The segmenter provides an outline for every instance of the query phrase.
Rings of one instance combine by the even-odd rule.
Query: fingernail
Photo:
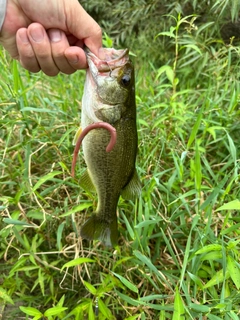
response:
[[[29,38],[28,40],[27,32],[23,31],[24,32],[20,31],[19,30],[18,35],[20,39],[23,43],[29,43]]]
[[[35,42],[41,42],[43,40],[44,36],[43,30],[38,28],[32,30],[31,29],[30,34],[32,38]]]
[[[57,30],[49,30],[48,33],[51,41],[54,42],[59,42],[61,40],[62,36],[62,35],[61,31]]]
[[[70,58],[68,58],[68,62],[71,64],[76,64],[80,61],[79,60],[78,56],[74,56]]]

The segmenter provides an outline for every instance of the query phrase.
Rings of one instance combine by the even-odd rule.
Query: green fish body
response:
[[[82,129],[96,122],[106,122],[112,125],[116,129],[117,137],[116,143],[112,151],[106,153],[106,147],[110,139],[110,135],[108,131],[102,128],[92,130],[86,136],[83,141],[83,152],[85,161],[87,165],[87,169],[80,181],[80,183],[84,189],[92,190],[94,186],[98,196],[98,203],[96,211],[91,217],[82,227],[80,233],[82,237],[91,240],[97,239],[107,246],[116,246],[118,239],[118,232],[116,211],[118,202],[120,195],[127,199],[132,199],[140,194],[141,190],[140,182],[135,169],[135,164],[137,149],[136,109],[135,96],[134,71],[133,65],[129,59],[128,50],[124,50],[104,49],[105,57],[102,61],[90,52],[86,53],[89,66],[87,73],[82,102],[82,108],[81,125]]]

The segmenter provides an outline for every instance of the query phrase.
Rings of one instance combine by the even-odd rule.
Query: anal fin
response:
[[[122,197],[127,200],[133,200],[138,197],[140,196],[142,187],[141,186],[141,182],[137,173],[136,169],[135,169],[134,173],[131,179],[126,186],[122,189],[121,194]]]

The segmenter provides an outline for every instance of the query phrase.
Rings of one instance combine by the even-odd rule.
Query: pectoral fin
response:
[[[80,126],[79,128],[75,134],[72,144],[72,145],[76,145],[77,141],[80,136],[82,132],[82,128]]]
[[[135,168],[135,170],[134,173],[131,179],[127,185],[122,189],[121,194],[122,197],[127,200],[133,200],[138,197],[140,196],[141,192],[141,183]]]
[[[86,191],[91,192],[96,192],[95,187],[89,174],[89,173],[88,169],[86,169],[80,178],[79,183],[82,188]]]

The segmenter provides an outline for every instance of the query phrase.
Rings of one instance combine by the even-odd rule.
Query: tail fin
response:
[[[111,222],[102,219],[102,218],[95,214],[93,214],[92,217],[85,222],[80,231],[80,234],[82,238],[90,240],[100,240],[105,246],[109,247],[113,247],[117,245],[118,239],[117,218],[117,217]]]

